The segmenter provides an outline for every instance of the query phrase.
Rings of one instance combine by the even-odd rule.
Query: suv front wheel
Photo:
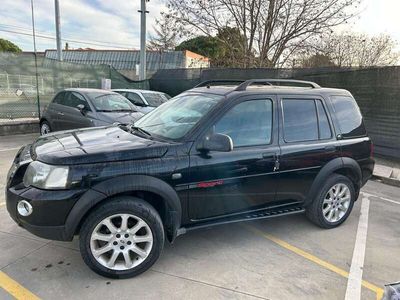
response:
[[[350,179],[344,176],[338,174],[334,174],[327,180],[320,190],[317,196],[309,207],[307,207],[306,212],[307,217],[315,224],[323,228],[333,228],[338,226],[344,222],[347,219],[351,212],[354,204],[356,194],[354,185]]]
[[[83,259],[88,266],[97,273],[103,276],[114,278],[127,278],[135,276],[145,271],[153,265],[160,255],[164,244],[164,234],[163,225],[160,217],[156,210],[148,203],[138,198],[130,197],[119,197],[112,199],[92,212],[84,223],[80,233],[80,251]]]

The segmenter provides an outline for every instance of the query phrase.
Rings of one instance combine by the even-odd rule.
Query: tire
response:
[[[89,215],[81,227],[80,236],[80,249],[81,255],[85,263],[94,271],[100,275],[111,278],[130,278],[138,275],[150,268],[157,260],[162,252],[165,238],[163,224],[159,215],[155,209],[148,203],[136,197],[131,197],[124,196],[111,199],[104,204],[100,206]],[[124,228],[123,223],[122,222],[125,217],[127,226]],[[114,257],[116,258],[114,265],[111,264]],[[111,249],[100,255],[98,254],[108,249]],[[108,223],[111,219],[112,224]]]
[[[40,135],[44,135],[50,133],[52,131],[51,128],[51,127],[48,121],[42,121],[40,124]]]
[[[356,198],[356,193],[354,185],[350,179],[344,176],[337,174],[332,174],[327,180],[318,193],[316,197],[310,205],[306,209],[306,215],[309,219],[312,222],[320,227],[328,229],[337,227],[343,223],[347,219],[351,212]],[[342,192],[345,191],[345,186],[348,190],[343,196],[339,197]],[[348,195],[349,200],[344,200]],[[336,191],[338,191],[338,195],[335,196]],[[333,198],[333,202],[329,200]],[[335,216],[335,208],[337,212]],[[330,206],[329,202],[333,203]],[[330,192],[331,190],[331,194],[327,194]],[[329,212],[333,210],[333,213]],[[333,216],[330,219],[329,216]]]

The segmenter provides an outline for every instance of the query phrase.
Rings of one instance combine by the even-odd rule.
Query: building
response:
[[[140,51],[136,50],[106,50],[84,49],[79,49],[75,50],[63,50],[63,61],[81,64],[89,64],[93,65],[100,64],[110,65],[127,77],[134,80],[138,80],[138,65],[140,61]],[[157,70],[162,69],[193,68],[208,68],[210,65],[208,58],[187,50],[183,51],[146,51],[147,73],[147,77],[151,77]],[[45,51],[45,57],[51,59],[57,59],[57,51],[52,49]]]

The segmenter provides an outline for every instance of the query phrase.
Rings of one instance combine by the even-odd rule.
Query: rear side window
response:
[[[283,113],[284,140],[287,142],[295,142],[319,140],[328,139],[332,137],[331,129],[327,115],[322,103],[320,100],[282,100]]]
[[[361,136],[365,136],[366,132],[365,128],[363,124],[361,113],[358,106],[356,102],[352,97],[344,96],[332,96],[331,98],[333,106],[338,123],[343,138],[348,138]]]

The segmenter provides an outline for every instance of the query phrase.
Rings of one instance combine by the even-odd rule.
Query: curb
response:
[[[372,175],[372,179],[377,180],[385,184],[397,187],[400,187],[400,180],[399,180],[392,178],[388,178],[383,176],[375,175],[376,174]]]

